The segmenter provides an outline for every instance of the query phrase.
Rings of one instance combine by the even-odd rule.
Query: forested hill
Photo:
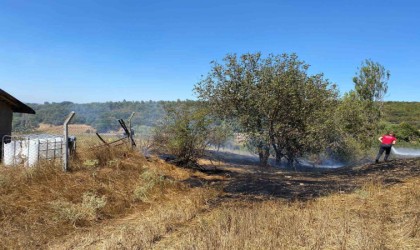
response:
[[[411,125],[418,130],[420,130],[420,102],[386,102],[384,106],[385,111],[384,114],[384,119],[388,122],[394,124],[398,124],[402,122],[405,122]]]
[[[123,101],[121,102],[112,102],[98,103],[78,104],[70,102],[35,104],[27,104],[36,111],[36,115],[18,114],[14,115],[13,127],[14,131],[20,131],[35,128],[41,123],[60,125],[71,111],[75,111],[77,115],[74,118],[73,123],[89,124],[101,132],[118,129],[119,125],[116,119],[127,119],[132,112],[137,112],[132,121],[134,126],[154,126],[157,122],[164,114],[163,105],[175,105],[178,103],[193,101]],[[420,130],[420,102],[385,102],[385,120],[393,124],[397,124],[405,122]]]
[[[119,125],[116,119],[126,119],[130,116],[132,112],[137,112],[131,121],[133,125],[142,126],[153,126],[164,114],[163,106],[166,104],[175,104],[178,102],[154,101],[138,101],[134,102],[128,101],[120,102],[91,103],[83,104],[78,104],[70,102],[35,104],[27,104],[36,111],[36,115],[18,114],[14,114],[13,125],[14,131],[18,131],[29,130],[37,127],[41,123],[57,125],[63,124],[65,119],[71,111],[75,111],[76,115],[71,123],[87,124],[92,126],[100,132],[104,132],[118,129]]]

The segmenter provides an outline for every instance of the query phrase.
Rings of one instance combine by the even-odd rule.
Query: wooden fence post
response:
[[[131,121],[135,113],[136,112],[132,112],[132,113],[129,118],[128,120],[129,124],[129,128],[128,126],[129,132],[129,138],[131,145],[132,148],[136,147],[135,146],[134,139],[132,134],[132,130]]]

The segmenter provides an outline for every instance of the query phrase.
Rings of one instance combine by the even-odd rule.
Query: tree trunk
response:
[[[292,156],[288,156],[287,159],[287,168],[294,168],[295,166],[295,158]]]
[[[281,159],[282,159],[284,155],[281,153],[281,149],[277,147],[278,146],[274,143],[272,143],[272,145],[276,155],[275,156],[276,160],[275,161],[276,165],[279,165],[281,163]]]
[[[281,164],[281,160],[283,156],[281,153],[277,152],[276,153],[276,160],[275,161],[276,165],[277,165]]]
[[[259,148],[259,156],[260,164],[263,168],[264,167],[268,166],[268,161],[270,153],[269,152],[269,148],[267,147],[261,147],[263,148]]]

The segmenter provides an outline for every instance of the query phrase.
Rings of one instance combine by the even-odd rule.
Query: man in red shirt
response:
[[[393,132],[389,132],[389,133],[380,137],[379,138],[379,139],[381,142],[380,148],[375,161],[377,164],[379,161],[379,159],[385,150],[385,155],[384,160],[387,161],[392,147],[396,142],[396,138]]]

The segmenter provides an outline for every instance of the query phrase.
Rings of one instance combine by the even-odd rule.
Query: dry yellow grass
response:
[[[171,193],[158,201],[153,202],[148,209],[143,210],[121,219],[112,221],[109,225],[102,225],[99,227],[94,227],[90,230],[82,233],[77,232],[63,239],[48,244],[48,249],[150,249],[163,235],[167,234],[181,225],[188,222],[208,207],[208,201],[219,194],[215,189],[199,188],[195,188],[191,190],[185,190]]]
[[[183,176],[189,176],[188,171],[182,170],[173,170],[173,166],[168,165],[158,159],[146,159],[139,154],[123,148],[110,149],[104,148],[98,151],[81,150],[81,154],[72,163],[72,170],[66,173],[62,172],[61,167],[48,162],[43,162],[34,168],[12,167],[0,167],[0,248],[13,249],[41,248],[51,241],[64,236],[81,228],[89,228],[108,220],[120,218],[136,210],[144,210],[150,207],[151,202],[162,198],[177,189],[181,192],[184,188],[178,181]],[[143,193],[149,197],[147,201],[136,198],[135,190],[151,182],[157,182]]]
[[[420,249],[419,217],[420,197],[420,179],[417,173],[420,161],[411,161],[406,169],[403,162],[396,162],[399,168],[386,165],[364,166],[357,175],[351,176],[351,170],[334,176],[311,175],[311,178],[326,179],[325,185],[329,185],[338,178],[354,178],[354,186],[365,180],[378,180],[377,182],[367,181],[364,186],[351,193],[334,193],[332,189],[330,195],[304,201],[291,201],[274,196],[260,200],[252,199],[244,193],[222,193],[224,183],[232,183],[237,174],[246,181],[236,183],[245,186],[255,173],[252,166],[228,175],[212,175],[174,167],[157,158],[147,158],[123,146],[110,149],[104,146],[95,150],[86,150],[87,143],[79,148],[77,157],[73,158],[71,171],[64,174],[59,166],[44,162],[37,167],[29,169],[0,167],[0,249],[198,249]],[[276,176],[268,182],[305,182],[305,175],[281,179],[282,174],[277,171],[257,175],[258,185],[263,177]],[[186,185],[192,180],[202,182],[194,188]],[[398,171],[406,171],[392,182]],[[294,190],[309,188],[309,183]],[[231,171],[235,166],[230,165],[224,168]],[[407,179],[409,175],[418,176]]]
[[[380,183],[373,184],[369,183],[361,189],[351,194],[338,194],[307,202],[286,202],[277,200],[261,202],[243,202],[227,203],[208,213],[195,219],[188,227],[182,228],[177,232],[160,241],[153,249],[420,249],[419,217],[420,197],[420,179],[416,178],[399,185],[384,189]]]
[[[70,124],[68,125],[70,134],[78,134],[93,133],[93,135],[96,131],[96,129],[91,126],[84,124]],[[52,134],[62,134],[63,132],[63,126],[61,125],[57,125],[57,126],[49,124],[45,124],[41,123],[37,129],[37,132]]]

